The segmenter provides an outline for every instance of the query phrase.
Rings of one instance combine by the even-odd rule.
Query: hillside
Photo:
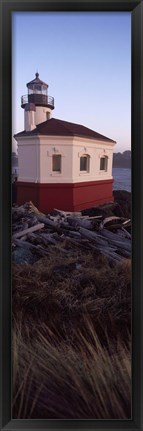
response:
[[[128,150],[122,153],[118,152],[119,153],[113,153],[113,169],[114,167],[123,168],[131,168],[131,152],[132,151]]]

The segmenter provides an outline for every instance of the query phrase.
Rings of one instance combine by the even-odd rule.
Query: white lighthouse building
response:
[[[109,201],[113,201],[112,186],[113,182],[112,171],[113,148],[116,142],[82,125],[77,124],[54,118],[52,118],[52,112],[54,108],[54,98],[48,95],[48,85],[39,79],[39,75],[37,72],[35,79],[27,84],[28,94],[21,97],[21,106],[24,110],[24,130],[14,136],[18,144],[19,177],[17,183],[17,203],[22,204],[27,201],[31,200],[42,212],[48,212],[56,208],[71,211],[75,211],[101,204]]]

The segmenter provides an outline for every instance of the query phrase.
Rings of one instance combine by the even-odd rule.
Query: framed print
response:
[[[119,1],[63,2],[5,1],[1,2],[1,161],[1,242],[2,246],[1,273],[1,360],[1,430],[76,429],[143,430],[143,419],[142,410],[143,400],[142,299],[142,231],[142,185],[143,159],[142,138],[143,94],[143,60],[142,55],[143,1]]]

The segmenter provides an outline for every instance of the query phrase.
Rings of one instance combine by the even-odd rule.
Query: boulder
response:
[[[18,248],[14,250],[12,254],[12,260],[17,264],[21,264],[28,263],[28,264],[36,262],[35,261],[35,259],[33,255],[30,250],[26,250],[22,248]]]

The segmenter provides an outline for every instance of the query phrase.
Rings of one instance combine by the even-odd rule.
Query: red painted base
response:
[[[55,208],[67,211],[78,211],[105,203],[110,201],[114,201],[112,192],[112,188],[113,180],[100,180],[102,181],[86,182],[82,183],[66,184],[39,184],[23,182],[17,182],[17,201],[18,205],[23,204],[28,201],[32,201],[35,206],[42,212],[47,213],[51,211]]]

